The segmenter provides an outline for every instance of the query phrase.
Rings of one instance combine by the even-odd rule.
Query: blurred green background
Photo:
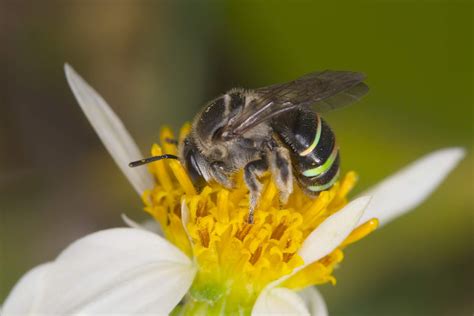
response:
[[[1,39],[0,61],[2,78],[0,112],[0,256],[0,303],[22,274],[37,264],[53,259],[71,241],[96,230],[122,225],[119,214],[126,213],[134,219],[145,218],[140,201],[105,150],[77,105],[64,79],[63,63],[67,61],[97,89],[120,115],[145,153],[156,139],[160,126],[168,124],[175,128],[192,117],[206,101],[234,86],[256,87],[289,80],[314,70],[329,69],[364,71],[372,91],[360,104],[325,115],[338,136],[342,152],[344,170],[356,170],[360,176],[357,193],[425,153],[447,146],[464,146],[468,156],[426,203],[413,212],[395,221],[349,249],[341,268],[335,273],[339,284],[320,286],[332,315],[469,315],[474,311],[473,218],[473,51],[473,1],[324,1],[218,1],[198,2],[170,1],[4,1],[0,2]]]

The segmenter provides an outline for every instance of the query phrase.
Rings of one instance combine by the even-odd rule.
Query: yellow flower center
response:
[[[165,237],[193,259],[198,267],[198,272],[190,292],[191,299],[213,305],[226,306],[228,312],[230,305],[236,311],[249,312],[259,293],[270,282],[290,273],[297,267],[304,263],[298,252],[305,238],[322,222],[347,204],[347,195],[356,182],[355,172],[348,172],[343,179],[327,191],[321,192],[317,198],[309,198],[297,185],[286,205],[280,205],[278,191],[269,174],[263,176],[261,180],[264,185],[264,190],[255,212],[254,224],[248,224],[248,191],[239,173],[235,178],[235,188],[228,190],[215,183],[211,183],[198,193],[184,169],[177,160],[162,160],[150,164],[149,168],[156,180],[156,186],[144,194],[145,210],[149,213],[161,224]],[[342,261],[344,247],[364,237],[377,227],[377,220],[373,219],[356,228],[342,244],[327,256],[303,269],[284,282],[283,286],[295,289],[328,282],[335,284],[335,279],[332,274],[335,266]],[[153,145],[151,155],[176,154],[177,150],[176,146],[164,140],[173,136],[169,128],[164,128],[160,135],[162,146]],[[181,212],[182,202],[186,205],[189,213],[184,225]],[[185,125],[181,130],[179,139],[182,140],[189,131],[190,125]]]

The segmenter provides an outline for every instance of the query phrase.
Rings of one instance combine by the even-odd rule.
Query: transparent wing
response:
[[[363,81],[366,77],[362,73],[342,71],[333,71],[328,70],[324,71],[311,73],[293,81],[260,88],[253,90],[257,98],[247,106],[243,113],[226,128],[229,135],[240,135],[255,126],[271,118],[298,107],[304,107],[314,105],[314,109],[318,112],[325,112],[346,106],[358,100],[367,93],[368,87]]]

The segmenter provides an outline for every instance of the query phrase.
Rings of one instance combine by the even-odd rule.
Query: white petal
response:
[[[416,161],[362,194],[374,196],[360,221],[362,223],[374,217],[378,218],[382,226],[395,218],[416,207],[428,197],[465,155],[465,151],[461,148],[448,148],[431,153]]]
[[[2,308],[1,315],[5,316],[16,315],[27,315],[33,310],[35,303],[39,300],[44,289],[45,284],[44,280],[47,273],[52,268],[52,263],[47,263],[38,266],[26,273],[17,283],[6,299]]]
[[[300,269],[320,259],[328,254],[344,241],[345,238],[352,232],[370,201],[370,197],[361,197],[352,201],[341,210],[330,216],[323,222],[307,237],[298,253],[304,261],[304,265],[298,269]]]
[[[179,302],[186,293],[192,283],[196,270],[189,258],[178,249],[159,236],[143,230],[124,228],[118,228],[98,232],[87,236],[75,242],[62,252],[55,262],[54,273],[50,273],[48,277],[48,285],[40,302],[36,307],[35,311],[52,315],[111,313],[129,314],[134,313],[144,313],[165,314],[170,312]]]
[[[285,288],[267,288],[261,292],[252,310],[252,315],[312,315],[307,308],[304,300],[295,292]]]
[[[64,65],[67,80],[80,106],[99,137],[117,164],[140,196],[145,190],[153,187],[153,179],[146,167],[129,168],[128,164],[132,161],[144,158],[138,147],[118,117],[111,109],[105,100],[75,72],[73,68],[67,64]]]
[[[322,296],[316,288],[317,287],[309,287],[298,293],[298,294],[304,301],[309,311],[311,316],[328,316],[328,311],[324,300]]]
[[[122,213],[121,216],[122,219],[126,225],[132,228],[140,229],[154,233],[161,236],[164,236],[163,232],[160,225],[157,221],[153,219],[149,219],[145,221],[142,223],[138,223],[130,218],[125,214]]]

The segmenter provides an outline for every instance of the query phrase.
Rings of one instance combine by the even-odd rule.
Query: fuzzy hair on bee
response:
[[[358,100],[368,92],[368,86],[363,82],[365,75],[355,72],[326,70],[321,72],[313,72],[290,82],[254,89],[233,88],[224,94],[207,103],[195,117],[189,134],[179,145],[179,157],[168,155],[153,157],[135,162],[130,165],[136,166],[156,160],[170,158],[179,159],[187,170],[195,186],[199,188],[213,180],[230,189],[233,185],[233,175],[240,170],[244,170],[244,179],[249,191],[249,211],[248,222],[253,223],[254,214],[263,187],[258,178],[266,171],[270,171],[280,192],[280,202],[285,204],[293,190],[295,180],[309,196],[315,196],[320,192],[328,189],[338,180],[340,163],[339,150],[334,133],[319,114],[342,107]]]

